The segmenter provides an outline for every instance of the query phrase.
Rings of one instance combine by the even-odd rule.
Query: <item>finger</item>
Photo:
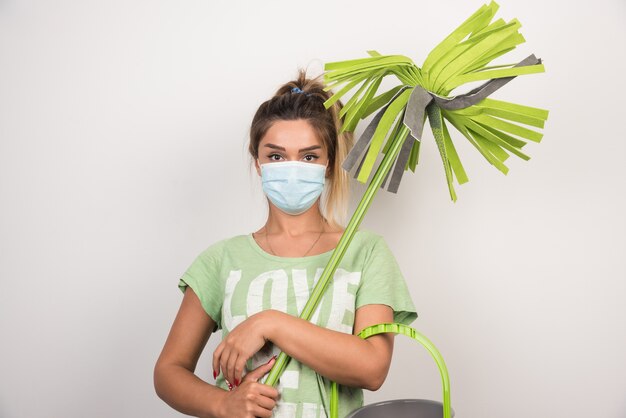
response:
[[[220,358],[224,348],[224,344],[220,343],[217,347],[213,354],[212,367],[213,367],[214,377],[215,379],[220,373]]]
[[[275,364],[276,356],[274,356],[266,363],[258,367],[250,372],[244,376],[244,380],[256,382],[260,379],[271,370],[274,364]]]
[[[258,393],[264,396],[277,400],[279,393],[277,389],[271,386],[265,384],[257,383],[260,386],[256,389]]]
[[[271,398],[262,395],[258,395],[256,399],[256,403],[263,408],[271,411],[276,405],[276,401]]]
[[[237,379],[235,375],[235,365],[239,356],[238,355],[237,353],[233,352],[232,353],[231,352],[227,361],[227,376],[229,376],[229,380],[234,386],[238,386],[240,384],[240,380]]]
[[[221,368],[221,372],[225,380],[226,380],[232,384],[234,384],[234,382],[232,378],[233,377],[228,374],[228,364],[229,358],[231,354],[229,350],[228,349],[224,349],[221,354],[219,360],[219,367]]]
[[[234,371],[235,375],[235,379],[239,382],[239,385],[243,380],[243,373],[245,365],[245,364],[247,360],[244,356],[238,356],[238,357],[235,363],[235,367]]]
[[[252,408],[255,417],[267,418],[271,418],[272,414],[272,411],[261,407],[257,405]]]

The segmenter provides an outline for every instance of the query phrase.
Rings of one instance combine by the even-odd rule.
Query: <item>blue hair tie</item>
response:
[[[293,87],[291,90],[292,93],[304,93],[306,96],[310,96],[310,93],[306,93],[298,87]]]

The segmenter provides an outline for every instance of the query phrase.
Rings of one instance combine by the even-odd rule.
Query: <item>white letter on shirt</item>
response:
[[[350,272],[338,268],[334,275],[333,282],[333,296],[330,315],[326,327],[327,328],[342,332],[351,334],[353,326],[344,324],[343,321],[346,311],[354,313],[355,301],[355,294],[348,291],[348,284],[358,285],[361,278],[361,272]]]
[[[223,307],[223,324],[225,329],[229,331],[231,330],[245,320],[245,316],[242,315],[233,317],[231,308],[232,299],[235,287],[241,278],[241,269],[236,271],[230,271],[229,277],[227,278],[225,286],[225,297]]]
[[[271,300],[269,309],[274,309],[287,313],[287,294],[288,278],[285,270],[273,270],[261,274],[254,279],[250,284],[247,297],[247,315],[249,317],[263,310],[263,300],[265,284],[268,280],[272,280]]]

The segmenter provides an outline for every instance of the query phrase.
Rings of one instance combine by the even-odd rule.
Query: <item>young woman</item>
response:
[[[339,382],[339,417],[363,405],[363,388],[376,391],[385,381],[392,355],[394,334],[381,334],[364,340],[356,335],[365,327],[382,322],[411,323],[417,315],[406,285],[395,259],[380,235],[364,230],[357,232],[311,321],[301,320],[299,316],[342,234],[348,197],[349,177],[340,166],[353,141],[349,133],[340,133],[340,101],[327,110],[322,103],[331,96],[318,79],[308,79],[302,70],[298,78],[280,87],[274,96],[260,106],[252,121],[249,150],[269,203],[269,212],[265,224],[256,232],[219,241],[200,253],[183,275],[178,284],[185,296],[154,370],[155,389],[160,398],[180,412],[200,417],[290,417],[315,418],[329,416],[330,381]],[[223,338],[213,354],[215,385],[208,384],[194,374],[198,359],[211,334],[221,328]],[[292,357],[276,388],[263,384],[280,350]]]

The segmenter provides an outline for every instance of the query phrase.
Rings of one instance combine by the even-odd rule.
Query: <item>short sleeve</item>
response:
[[[356,300],[356,308],[370,304],[384,304],[393,308],[394,322],[410,325],[417,317],[417,313],[405,280],[394,256],[381,236],[373,235],[372,239],[374,242],[371,251],[367,257],[363,270],[361,283],[357,291]]]
[[[210,247],[197,256],[196,258],[183,274],[178,283],[179,289],[184,293],[188,286],[192,288],[194,292],[198,297],[205,311],[216,323],[216,330],[222,328],[221,321],[221,313],[223,301],[223,287],[220,278],[220,251],[218,246],[216,245]]]

